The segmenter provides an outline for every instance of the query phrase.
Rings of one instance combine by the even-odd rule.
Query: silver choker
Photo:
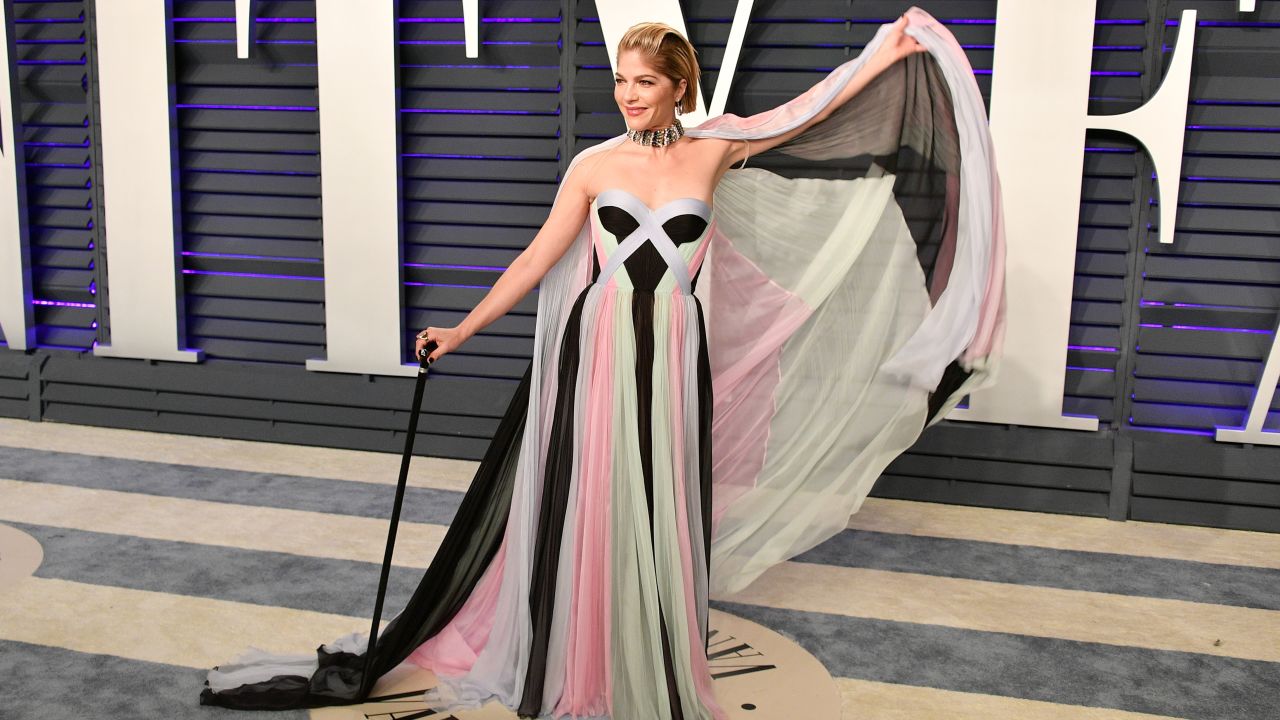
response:
[[[684,129],[679,118],[674,118],[674,124],[665,128],[638,130],[627,129],[627,136],[632,140],[641,145],[654,146],[665,146],[674,142],[684,135]]]

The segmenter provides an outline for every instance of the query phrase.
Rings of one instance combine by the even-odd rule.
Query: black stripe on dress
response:
[[[541,714],[549,643],[555,602],[556,582],[567,503],[576,451],[574,443],[576,386],[580,357],[580,340],[582,309],[589,290],[589,286],[581,291],[570,312],[561,341],[557,388],[552,427],[550,433],[535,543],[529,600],[532,634],[528,665],[518,713],[521,717],[536,717]]]
[[[636,343],[636,373],[639,443],[652,547],[656,546],[653,542],[653,461],[652,432],[653,372],[655,348],[654,335],[654,293],[648,290],[633,290],[632,301],[634,334]],[[672,720],[683,720],[665,618],[659,602],[659,618],[664,670]]]
[[[697,312],[699,347],[697,375],[699,452],[699,477],[701,513],[708,588],[711,558],[712,510],[712,445],[711,432],[714,400],[704,310],[700,301],[695,295],[694,302]],[[704,649],[709,641],[708,628],[704,627]]]

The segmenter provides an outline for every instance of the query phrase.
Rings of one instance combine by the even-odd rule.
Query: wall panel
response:
[[[1280,3],[1264,1],[1248,16],[1229,0],[1100,0],[1088,107],[1093,114],[1123,113],[1139,106],[1158,90],[1186,7],[1199,12],[1178,217],[1173,244],[1161,244],[1152,165],[1137,141],[1113,132],[1086,134],[1063,412],[1100,418],[1096,434],[943,421],[889,467],[874,491],[877,496],[1280,531],[1280,449],[1215,443],[1214,428],[1242,424],[1276,330],[1280,290]],[[323,234],[314,1],[259,1],[251,59],[236,60],[233,0],[173,1],[185,302],[191,347],[206,351],[204,364],[183,365],[91,357],[110,290],[101,260],[104,245],[94,117],[93,2],[15,2],[39,348],[26,354],[0,349],[0,416],[393,451],[402,444],[409,380],[307,372],[303,363],[325,353]],[[482,3],[481,57],[464,58],[460,3],[453,0],[399,1],[405,332],[459,322],[539,231],[572,154],[622,131],[594,2],[499,0]],[[745,116],[785,102],[861,51],[876,29],[912,4],[885,0],[756,1],[726,110]],[[478,460],[529,363],[537,291],[434,368],[417,447],[424,454]],[[996,0],[934,0],[921,6],[944,22],[964,47],[989,103]],[[717,83],[736,1],[688,0],[682,3],[703,70],[702,92],[708,99]],[[1280,430],[1280,398],[1273,402],[1267,427]],[[784,160],[766,157],[759,161],[785,173]]]

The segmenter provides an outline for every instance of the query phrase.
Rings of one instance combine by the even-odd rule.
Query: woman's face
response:
[[[674,123],[676,105],[684,93],[687,82],[682,79],[677,84],[645,62],[644,58],[636,51],[625,51],[618,57],[618,68],[615,74],[615,100],[630,129],[637,130],[665,127]]]

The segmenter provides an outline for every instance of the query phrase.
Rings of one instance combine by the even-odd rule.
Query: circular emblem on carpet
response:
[[[734,720],[776,720],[798,718],[809,720],[839,720],[841,712],[840,694],[831,676],[818,660],[794,642],[762,625],[713,609],[709,612],[710,630],[708,654],[717,700]],[[371,701],[363,705],[311,710],[311,720],[371,720],[378,718],[449,720],[512,720],[517,715],[494,701],[479,709],[461,711],[449,716],[432,715],[420,698],[435,683],[434,674],[406,663],[384,676],[374,689]]]

